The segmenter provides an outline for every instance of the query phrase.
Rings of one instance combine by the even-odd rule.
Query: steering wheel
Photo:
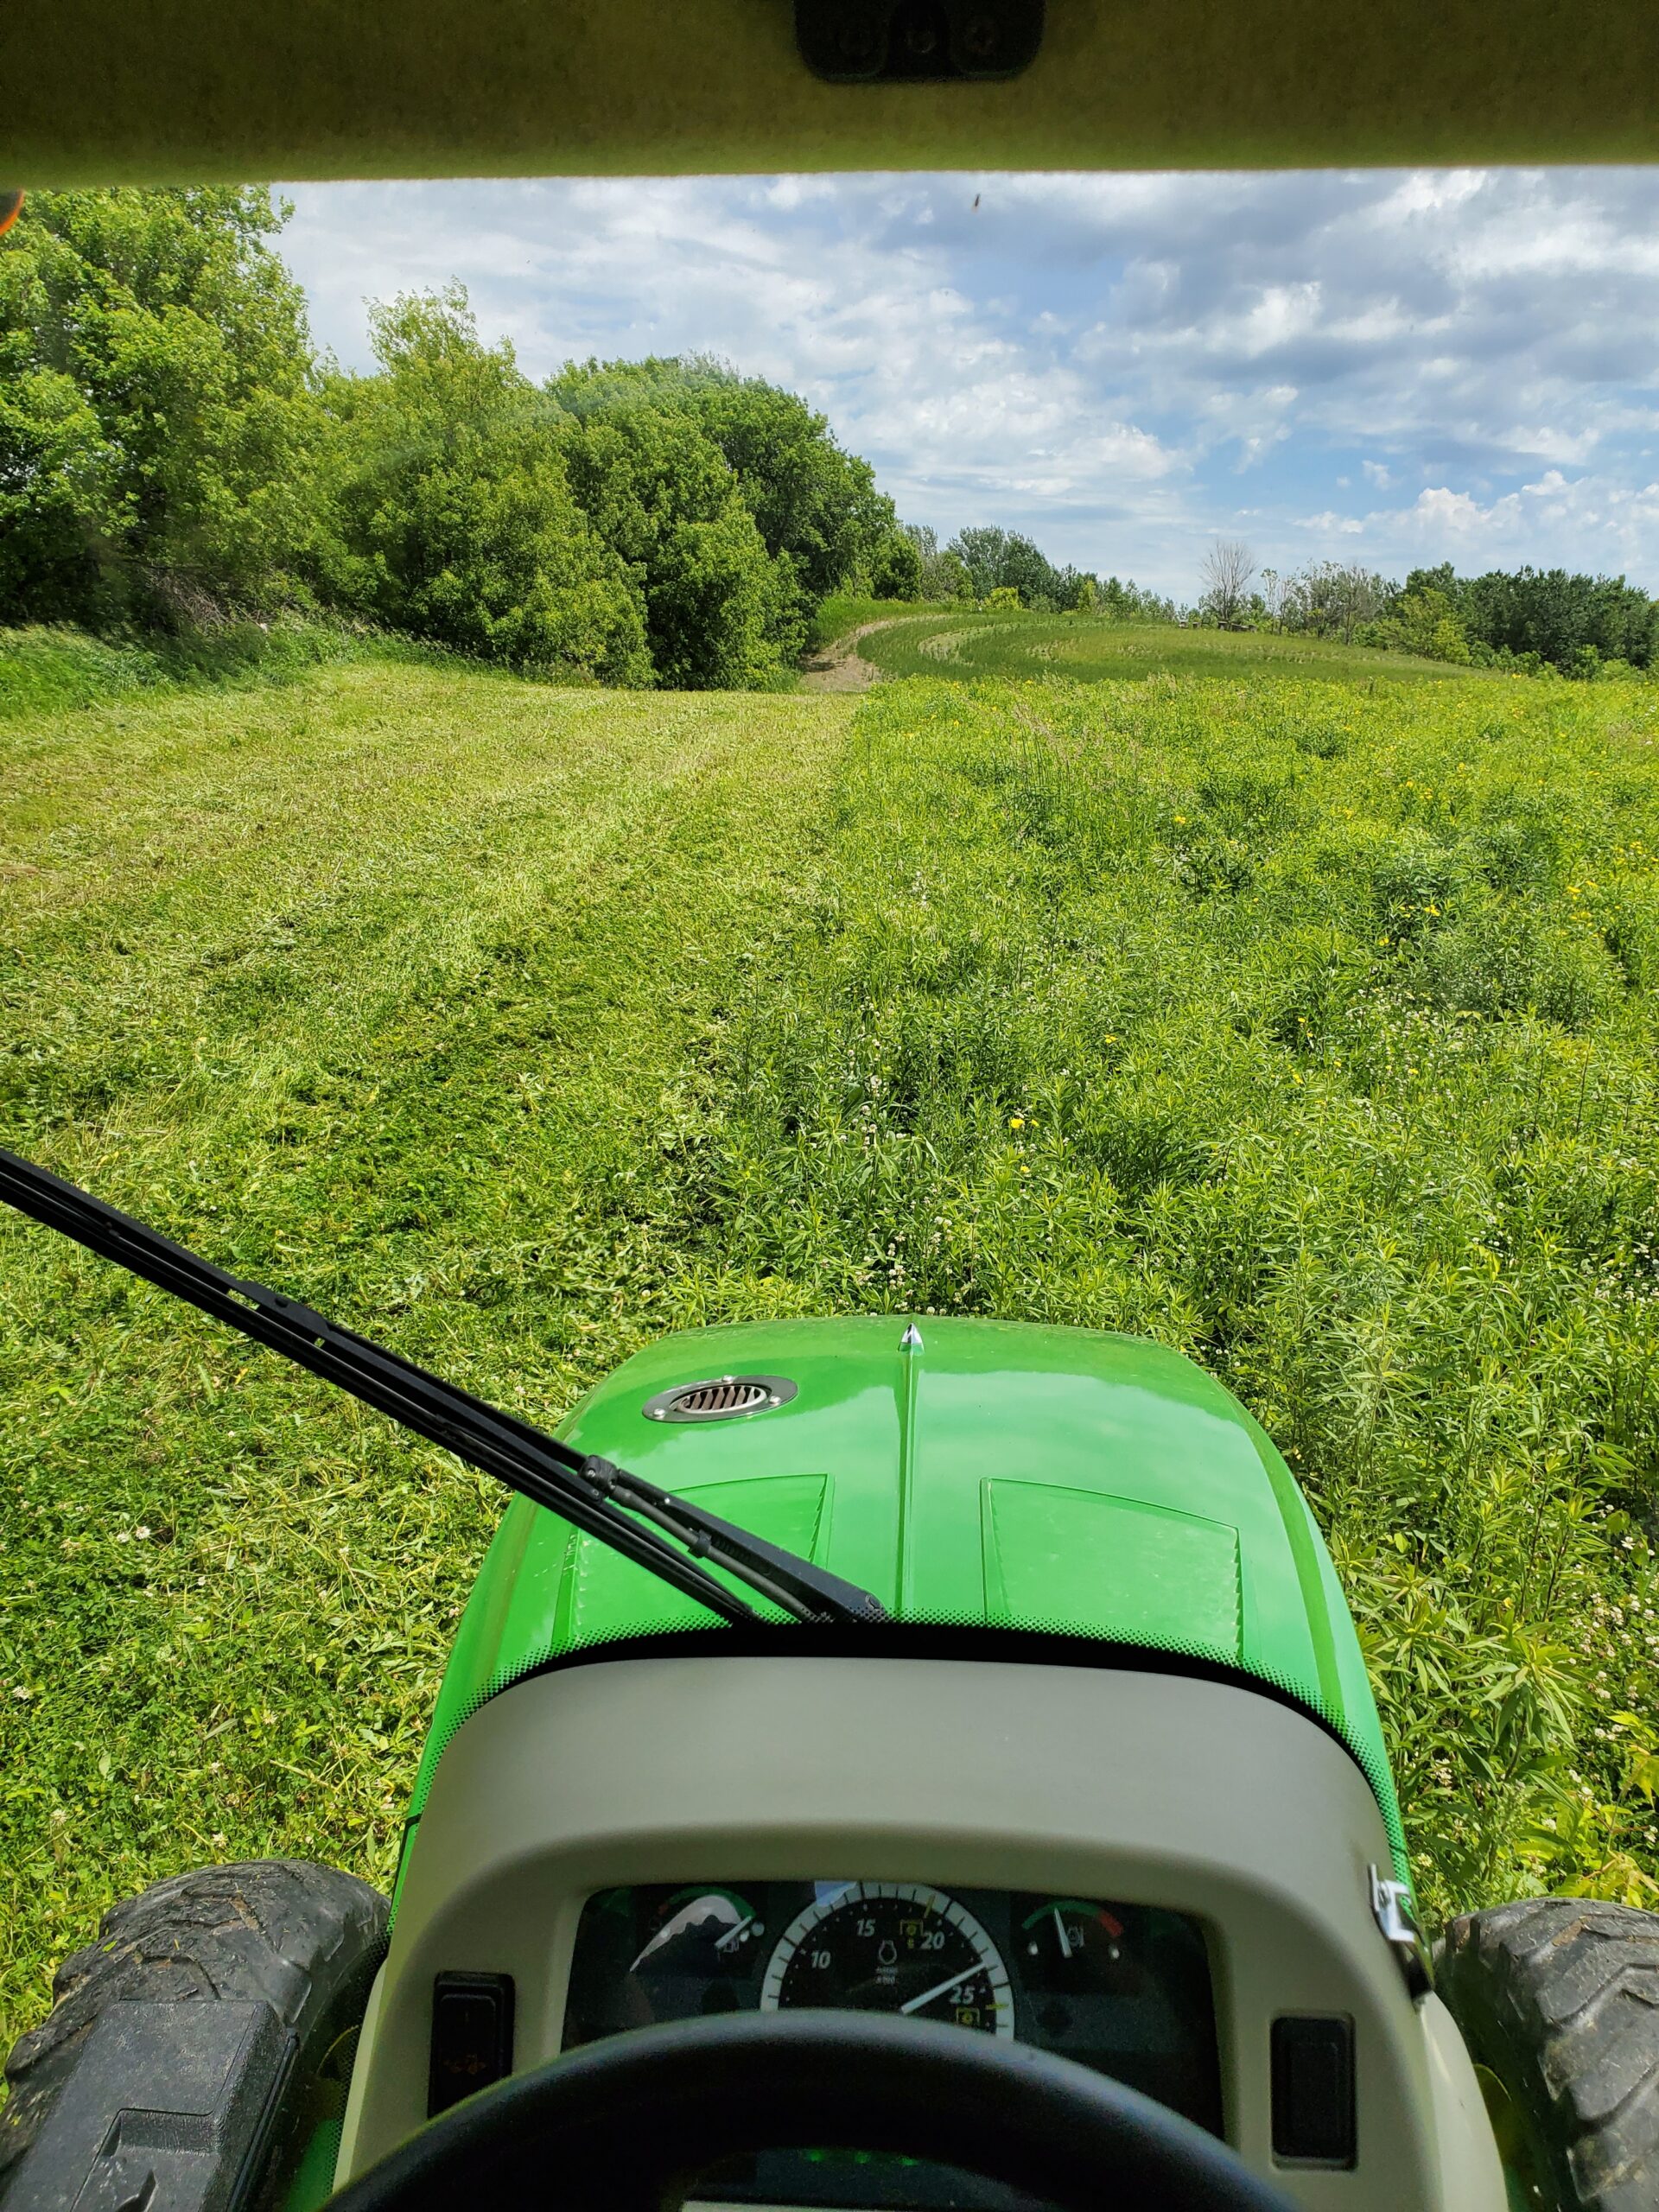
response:
[[[728,2156],[768,2149],[834,2147],[892,2152],[945,2163],[1068,2212],[1103,2212],[1113,2205],[1158,2212],[1294,2212],[1289,2200],[1206,2132],[1137,2092],[1064,2058],[958,2026],[861,2012],[806,2011],[727,2015],[635,2031],[590,2044],[473,2096],[428,2126],[331,2201],[330,2212],[494,2212],[497,2207],[604,2208],[604,2212],[670,2212],[705,2170]]]

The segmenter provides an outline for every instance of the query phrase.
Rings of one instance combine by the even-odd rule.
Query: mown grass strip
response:
[[[687,1166],[707,1137],[709,1077],[735,984],[791,935],[848,715],[838,701],[582,694],[388,663],[328,670],[281,690],[173,692],[12,726],[0,740],[0,1120],[8,1141],[248,1274],[277,1282],[541,1421],[682,1309],[664,1305],[699,1194]],[[321,1857],[385,1877],[450,1631],[500,1501],[493,1486],[76,1249],[13,1219],[0,1224],[0,1473],[7,1500],[0,1650],[0,2041],[43,2009],[51,1961],[89,1938],[101,1907],[164,1872],[214,1859],[278,1853]]]
[[[1408,656],[1307,636],[1261,632],[1232,632],[1087,615],[1050,615],[1019,609],[995,610],[943,606],[911,611],[910,616],[860,640],[860,655],[887,676],[1040,678],[1059,676],[1080,682],[1138,682],[1153,674],[1248,681],[1304,677],[1363,686],[1511,681]]]

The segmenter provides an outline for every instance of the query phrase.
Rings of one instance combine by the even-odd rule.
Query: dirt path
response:
[[[806,690],[839,692],[855,691],[868,688],[878,680],[880,672],[857,653],[858,642],[865,637],[912,617],[887,617],[860,626],[836,641],[831,646],[804,660],[802,666],[802,688]]]

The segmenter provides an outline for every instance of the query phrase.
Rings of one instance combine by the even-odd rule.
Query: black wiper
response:
[[[279,1294],[230,1274],[63,1179],[0,1148],[0,1199],[323,1377],[619,1552],[728,1621],[754,1620],[756,1611],[699,1562],[717,1566],[798,1619],[816,1624],[881,1621],[888,1616],[874,1596],[596,1456],[584,1454]],[[636,1514],[686,1546],[683,1552],[632,1516]]]

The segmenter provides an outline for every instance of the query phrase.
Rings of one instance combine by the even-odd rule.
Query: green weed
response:
[[[822,650],[849,634],[853,630],[874,621],[916,616],[918,610],[913,602],[890,601],[837,593],[821,601],[810,625],[807,642],[808,651]]]
[[[60,713],[101,707],[114,700],[184,684],[232,688],[292,683],[324,666],[358,660],[429,666],[469,665],[463,659],[416,642],[316,620],[286,619],[270,624],[246,620],[124,640],[101,639],[70,626],[35,626],[0,630],[0,722],[18,722]]]

